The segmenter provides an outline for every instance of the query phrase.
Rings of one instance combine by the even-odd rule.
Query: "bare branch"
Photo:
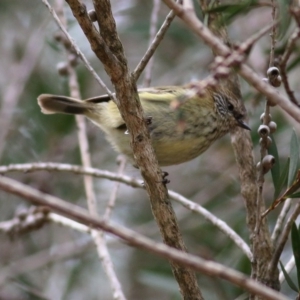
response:
[[[147,50],[145,54],[133,72],[132,75],[135,79],[137,81],[146,66],[151,58],[163,39],[165,34],[170,26],[172,21],[175,17],[175,14],[172,10],[167,16],[164,22]]]
[[[8,81],[8,85],[5,89],[1,103],[0,120],[0,125],[1,129],[0,134],[0,158],[2,155],[6,144],[5,141],[6,137],[9,131],[12,126],[11,124],[13,119],[14,111],[19,101],[24,90],[26,84],[29,78],[32,73],[37,62],[43,46],[42,39],[42,33],[46,24],[46,22],[34,31],[29,39],[27,44],[25,48],[23,56],[21,60],[11,66],[11,73],[9,76],[10,80]]]
[[[104,216],[103,216],[106,221],[108,221],[111,215],[113,207],[114,207],[116,199],[120,184],[120,182],[116,182],[114,187],[112,191],[104,213]],[[122,176],[125,168],[126,166],[127,158],[121,155],[119,159],[118,158],[119,164],[119,166],[117,175]]]
[[[300,28],[298,27],[297,27],[289,39],[286,47],[284,53],[280,59],[279,67],[281,72],[282,80],[284,86],[287,94],[291,102],[298,106],[300,105],[294,94],[294,93],[291,89],[289,83],[286,69],[288,60],[296,43],[300,36]]]
[[[192,269],[213,277],[218,277],[226,280],[268,300],[287,300],[288,298],[281,294],[255,281],[248,278],[243,274],[212,261],[208,261],[201,258],[178,250],[161,243],[156,243],[133,231],[112,223],[108,223],[96,217],[92,216],[85,210],[77,206],[62,200],[56,197],[42,193],[30,187],[11,179],[4,177],[0,177],[0,189],[23,198],[35,205],[41,205],[49,207],[52,211],[63,215],[84,224],[89,225],[95,229],[101,229],[119,237],[130,244],[149,251],[163,257],[167,258],[181,265],[185,265]]]
[[[213,51],[224,57],[231,55],[231,51],[220,39],[213,35],[211,31],[206,27],[203,24],[197,17],[195,14],[190,11],[187,12],[182,6],[177,4],[171,0],[163,0],[169,8],[173,9],[177,16],[181,18],[189,28],[191,28],[197,35],[199,37],[212,48]],[[276,89],[269,85],[263,82],[259,76],[244,63],[241,63],[237,70],[241,76],[260,92],[264,94],[272,104],[278,105],[297,121],[300,122],[300,110],[285,97],[279,94]]]
[[[151,47],[152,41],[153,39],[154,41],[156,31],[157,29],[158,15],[160,7],[161,1],[159,0],[153,0],[153,7],[151,15],[150,26],[150,40],[149,47]],[[147,65],[145,70],[145,74],[143,86],[148,87],[150,86],[151,80],[151,76],[153,64],[153,56],[152,56]]]
[[[88,15],[85,5],[78,0],[66,0],[78,22],[90,43],[92,49],[103,64],[106,71],[115,87],[117,99],[116,103],[130,134],[132,148],[137,166],[138,166],[144,179],[145,187],[150,198],[152,211],[155,218],[158,224],[165,243],[177,249],[187,251],[181,236],[175,214],[168,196],[167,190],[164,184],[162,173],[159,167],[151,142],[137,91],[135,80],[129,73],[123,47],[118,37],[115,22],[111,10],[110,2],[107,0],[94,0],[95,8],[100,29],[100,36]],[[175,263],[171,262],[172,269],[175,277],[180,287],[183,297],[189,296],[194,299],[202,299],[195,274],[187,268],[183,268]]]
[[[109,254],[104,235],[100,232],[93,230],[90,231],[96,245],[98,254],[107,277],[111,286],[113,298],[117,300],[124,300],[126,299],[115,271],[113,265],[111,258]],[[82,163],[84,167],[91,167],[91,161],[89,149],[89,145],[86,132],[86,118],[82,115],[77,115],[76,117],[78,141]],[[87,203],[89,211],[93,216],[98,216],[96,197],[94,190],[93,177],[88,175],[84,175],[84,186],[87,199]],[[77,75],[73,65],[69,59],[68,62],[68,75],[69,88],[71,97],[78,99],[81,99]],[[60,19],[65,26],[65,29],[67,24],[63,10],[64,4],[64,0],[56,0],[57,7],[60,17]],[[68,58],[72,55],[71,49],[68,47],[64,47]]]
[[[54,262],[67,259],[78,255],[82,255],[83,252],[93,247],[94,245],[90,238],[85,237],[79,240],[71,242],[64,243],[64,244],[52,247],[50,249],[44,250],[30,256],[17,260],[2,268],[0,272],[0,287],[4,284],[7,279],[18,276],[18,275],[32,271]],[[75,222],[69,219],[67,219],[71,222]],[[87,227],[81,224],[79,225]]]
[[[74,49],[76,53],[81,59],[83,63],[85,66],[95,79],[100,85],[100,86],[104,88],[107,94],[113,99],[115,99],[115,96],[108,88],[92,67],[88,61],[75,42],[71,36],[70,36],[65,27],[61,22],[56,13],[47,0],[42,0],[43,2],[49,10],[55,21],[66,37]]]
[[[272,257],[272,261],[270,263],[268,270],[270,277],[277,269],[277,267],[281,254],[286,243],[293,224],[299,215],[300,213],[300,203],[298,203],[295,207],[293,212],[286,223],[280,238],[278,241],[278,244],[277,244]]]
[[[0,166],[0,174],[4,174],[10,172],[16,171],[31,172],[41,170],[56,171],[69,172],[77,174],[85,174],[99,178],[103,178],[123,183],[130,186],[134,188],[144,188],[144,187],[141,181],[131,177],[124,175],[118,175],[114,173],[97,169],[91,168],[84,168],[80,166],[70,165],[66,164],[50,163],[34,163],[32,164],[21,164],[5,166]],[[201,215],[208,221],[210,222],[218,228],[227,236],[234,241],[234,242],[247,256],[251,260],[252,256],[251,252],[248,246],[238,234],[233,230],[223,221],[215,216],[206,209],[200,205],[192,201],[173,191],[169,191],[170,198],[178,202],[188,209]]]
[[[275,226],[271,237],[274,245],[276,245],[278,241],[278,239],[282,231],[282,228],[284,224],[285,219],[287,216],[288,212],[289,212],[291,207],[291,203],[292,199],[290,198],[288,198],[284,203],[283,207],[278,217],[277,218]]]

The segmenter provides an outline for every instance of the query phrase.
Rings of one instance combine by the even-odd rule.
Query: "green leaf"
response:
[[[280,262],[282,261],[279,261],[282,271],[287,282],[291,289],[298,293],[299,291],[297,287],[293,282],[289,275],[286,271],[282,263]]]
[[[290,165],[288,179],[288,186],[291,186],[294,180],[296,173],[298,169],[299,159],[299,143],[298,138],[295,132],[295,130],[293,130],[293,131],[290,144]]]
[[[288,175],[290,162],[290,158],[288,158],[280,176],[280,178],[278,182],[275,186],[274,199],[277,199],[281,191],[285,184],[286,184]]]
[[[252,6],[255,7],[256,3],[257,5],[257,0],[245,0],[235,4],[223,4],[209,8],[206,12],[207,13],[222,13],[223,21],[227,24],[232,21],[235,17],[239,16],[239,15],[248,13]]]
[[[279,12],[279,17],[280,21],[279,28],[279,33],[277,37],[277,40],[281,40],[286,34],[291,23],[292,18],[289,12],[289,7],[291,3],[291,0],[280,0],[279,2],[278,0]]]
[[[295,260],[295,264],[297,269],[298,287],[300,287],[300,236],[296,225],[295,222],[294,222],[292,226],[291,235],[292,247]]]
[[[295,193],[290,195],[287,195],[288,198],[300,198],[300,192]]]
[[[294,59],[292,59],[294,58],[290,59],[289,65],[288,63],[287,70],[288,72],[292,70],[296,67],[297,67],[300,62],[300,56],[297,55]],[[295,52],[298,53],[299,53],[299,51]]]
[[[275,163],[273,167],[271,169],[272,178],[274,186],[275,187],[279,185],[280,177],[280,167],[278,151],[277,147],[276,142],[273,136],[271,135],[272,142],[269,149],[269,154],[273,155],[273,156],[275,159]]]

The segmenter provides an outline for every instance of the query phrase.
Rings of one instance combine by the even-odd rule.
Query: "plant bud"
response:
[[[260,121],[263,123],[264,122],[265,114],[264,112],[263,112],[260,117]],[[271,120],[272,119],[271,114],[269,114],[268,119],[269,120]]]
[[[260,125],[258,129],[258,132],[261,137],[265,137],[265,136],[269,135],[270,131],[269,127],[266,125]]]
[[[265,174],[272,168],[275,163],[275,158],[271,155],[267,155],[263,158],[262,163],[262,167],[264,175]]]
[[[267,71],[267,75],[269,79],[272,78],[278,77],[280,74],[279,69],[276,67],[270,67]]]
[[[56,67],[59,74],[59,75],[63,76],[67,76],[69,75],[68,64],[67,66],[66,62],[59,62]]]
[[[91,9],[93,10],[89,10],[88,13],[89,16],[92,22],[96,22],[97,20],[97,15],[95,11],[96,10]]]
[[[268,135],[267,139],[260,138],[259,143],[261,146],[264,146],[268,149],[270,146],[272,142],[272,140]]]
[[[77,55],[72,53],[71,55],[70,53],[68,60],[69,58],[70,65],[73,67],[77,66],[78,62],[78,57]]]
[[[268,106],[272,107],[276,106],[276,103],[272,103],[271,100],[270,102],[268,98],[267,101]]]
[[[216,56],[214,61],[216,65],[223,63],[224,59],[224,57],[220,56]]]
[[[276,67],[272,67],[267,70],[267,74],[269,81],[270,84],[275,87],[279,87],[281,85],[282,79],[280,75],[279,69]]]
[[[54,39],[59,42],[63,39],[63,33],[61,32],[56,32],[54,35]]]
[[[218,79],[227,77],[228,76],[230,72],[230,68],[229,68],[225,66],[220,66],[217,68],[217,72],[214,77],[214,78]]]
[[[274,133],[277,129],[277,125],[274,121],[270,121],[272,122],[269,122],[268,126],[270,130],[270,133]]]
[[[271,81],[272,86],[276,87],[280,87],[281,83],[282,83],[282,79],[280,75],[278,76],[272,80]]]
[[[259,161],[256,166],[258,172],[260,170],[261,164]]]

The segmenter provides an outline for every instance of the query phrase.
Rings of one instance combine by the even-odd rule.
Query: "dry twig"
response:
[[[144,249],[173,261],[179,264],[205,274],[209,276],[218,277],[226,280],[268,300],[288,300],[285,296],[255,281],[236,271],[212,261],[207,261],[201,258],[178,250],[161,243],[156,243],[133,231],[120,226],[116,224],[109,223],[91,215],[85,210],[77,206],[62,200],[56,197],[42,193],[30,187],[11,179],[4,177],[0,177],[0,189],[7,192],[21,197],[35,205],[41,205],[49,207],[52,211],[63,215],[86,225],[90,225],[94,229],[103,230],[119,237],[131,245]]]

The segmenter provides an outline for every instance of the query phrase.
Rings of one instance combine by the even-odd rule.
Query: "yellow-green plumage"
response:
[[[197,157],[203,152],[216,140],[228,132],[233,127],[238,125],[244,128],[248,127],[241,121],[244,115],[244,108],[242,102],[229,92],[223,90],[220,86],[217,90],[208,87],[201,95],[191,86],[171,86],[138,90],[145,117],[152,117],[151,122],[148,126],[153,146],[157,156],[159,164],[163,166],[179,164]],[[84,114],[94,123],[100,127],[106,134],[108,139],[116,150],[128,156],[134,162],[129,136],[126,132],[126,126],[115,103],[106,96],[92,98],[82,101],[63,96],[47,95],[39,95],[38,102],[44,113],[57,113]],[[175,102],[177,109],[172,108]]]

